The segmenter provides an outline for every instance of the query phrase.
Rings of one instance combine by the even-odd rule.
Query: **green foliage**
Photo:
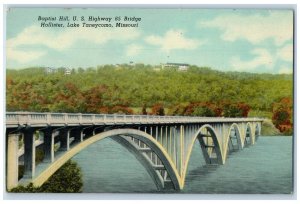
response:
[[[172,115],[176,116],[175,115],[179,116],[181,115],[185,115],[186,109],[187,109],[187,105],[185,104],[181,104],[173,106],[170,110],[169,108],[168,115]]]
[[[67,162],[58,170],[40,187],[35,187],[31,182],[29,185],[25,186],[19,186],[15,188],[12,189],[11,192],[35,193],[39,192],[58,193],[74,193],[81,192],[83,184],[82,180],[82,176],[80,167],[78,166],[76,162],[70,160]]]
[[[242,111],[234,104],[228,104],[224,106],[224,117],[238,117],[242,115]]]
[[[268,136],[277,136],[282,134],[274,125],[270,119],[265,119],[267,120],[264,120],[262,124],[261,135]]]
[[[34,193],[43,192],[39,190],[41,189],[37,187],[34,187],[32,183],[28,184],[27,186],[23,186],[21,185],[10,190],[12,191],[9,192],[20,193]]]
[[[127,107],[135,107],[140,109],[144,106],[151,107],[158,103],[164,103],[164,110],[171,109],[167,113],[173,115],[180,115],[186,111],[182,110],[190,103],[211,103],[218,107],[213,107],[207,106],[218,116],[222,115],[223,110],[215,108],[222,108],[222,103],[225,101],[236,104],[245,101],[252,111],[269,112],[273,110],[272,104],[278,101],[279,98],[292,97],[293,83],[293,75],[252,74],[248,73],[228,72],[224,72],[216,71],[206,67],[191,66],[187,72],[180,72],[175,69],[164,69],[156,72],[151,65],[138,64],[133,66],[124,64],[117,67],[112,65],[98,66],[95,68],[89,68],[85,70],[81,68],[75,69],[71,75],[66,76],[62,73],[46,74],[42,68],[31,68],[20,70],[7,70],[6,103],[7,111],[70,112],[107,113],[121,112],[126,114],[131,112]],[[241,113],[236,109],[241,109],[241,107],[233,107],[227,111],[225,115],[245,115],[245,112]]]
[[[160,103],[155,104],[153,105],[151,114],[154,115],[164,116],[165,114],[164,108],[162,104]]]
[[[292,99],[290,98],[283,98],[278,102],[273,104],[273,113],[272,120],[276,127],[277,128],[282,132],[289,133],[287,134],[292,134]]]
[[[65,193],[81,192],[82,186],[83,186],[81,169],[79,167],[76,162],[70,160],[65,164],[47,181],[41,186],[41,192]]]
[[[147,114],[147,109],[145,105],[143,105],[142,110],[142,115],[147,115],[148,113]]]
[[[193,111],[192,116],[200,116],[211,117],[215,116],[215,115],[214,111],[209,108],[205,106],[200,106],[196,107]]]
[[[248,117],[252,117],[267,118],[272,118],[272,112],[259,110],[255,110],[251,109],[249,112]]]

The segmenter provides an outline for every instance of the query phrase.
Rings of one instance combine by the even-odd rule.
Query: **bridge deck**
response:
[[[168,123],[177,124],[202,123],[224,123],[231,122],[229,123],[240,122],[247,122],[264,121],[260,118],[235,118],[213,117],[198,117],[176,116],[167,116],[145,115],[130,115],[108,114],[92,114],[70,113],[45,113],[23,112],[6,112],[6,128],[15,128],[21,126],[27,125],[33,127],[43,127],[48,125],[55,126],[61,126],[96,125],[114,125],[147,124],[170,124]]]

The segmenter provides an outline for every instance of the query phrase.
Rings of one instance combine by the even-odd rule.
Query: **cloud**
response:
[[[184,35],[184,31],[180,30],[170,30],[166,32],[164,36],[162,36],[152,35],[145,38],[145,41],[149,44],[157,46],[160,46],[163,51],[165,52],[169,52],[172,50],[181,49],[190,50],[195,49],[203,43],[196,39],[190,39],[185,37]]]
[[[268,50],[260,48],[259,48],[252,50],[252,52],[251,53],[256,56],[252,60],[244,61],[239,58],[241,57],[236,56],[232,57],[230,61],[231,66],[234,70],[241,71],[251,71],[256,69],[262,66],[267,69],[271,69],[274,67],[275,61],[274,57],[270,54]]]
[[[141,46],[136,44],[132,44],[128,46],[126,50],[126,55],[129,56],[135,56],[140,53],[140,51],[144,48]]]
[[[291,44],[289,44],[283,47],[284,48],[279,49],[277,54],[280,59],[288,62],[292,62],[293,60],[293,45]]]
[[[249,41],[254,44],[257,44],[267,39],[273,39],[276,45],[281,45],[287,41],[293,39],[293,15],[292,11],[270,11],[267,15],[263,15],[257,14],[244,16],[236,14],[221,15],[212,20],[205,21],[199,22],[200,27],[207,27],[220,29],[222,32],[221,36],[223,40],[228,41],[235,41],[239,39],[245,39]]]
[[[37,59],[46,54],[45,48],[41,51],[32,51],[31,48],[33,46],[41,47],[42,46],[59,51],[63,51],[72,47],[76,42],[81,41],[85,41],[90,42],[96,44],[103,44],[111,40],[122,41],[132,40],[139,37],[140,33],[135,29],[131,28],[121,29],[106,29],[86,28],[66,29],[59,31],[52,29],[41,28],[36,26],[31,26],[26,28],[20,33],[16,37],[8,39],[6,43],[8,52],[7,53],[7,58],[13,60],[17,60],[20,62],[28,62]],[[16,59],[15,53],[20,58]]]
[[[43,51],[29,51],[19,50],[8,48],[7,51],[7,59],[12,60],[14,60],[20,63],[26,63],[37,59],[47,54]]]
[[[286,67],[282,66],[279,71],[279,74],[292,74],[293,72],[293,71],[292,67]]]

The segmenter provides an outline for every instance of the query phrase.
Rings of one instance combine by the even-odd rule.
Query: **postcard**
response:
[[[294,194],[293,178],[293,115],[294,9],[250,9],[192,8],[102,7],[28,7],[8,6],[6,12],[6,40],[5,45],[6,67],[6,115],[5,120],[6,164],[5,185],[8,194],[17,193],[112,193],[202,194]]]

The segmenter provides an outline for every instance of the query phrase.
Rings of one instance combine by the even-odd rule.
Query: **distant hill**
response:
[[[225,72],[217,71],[207,67],[190,66],[187,71],[182,72],[175,68],[157,69],[157,66],[138,64],[136,65],[109,65],[93,67],[86,69],[79,68],[73,69],[72,74],[66,76],[61,72],[46,74],[44,68],[34,67],[18,70],[10,69],[6,70],[7,79],[6,96],[7,110],[22,110],[39,111],[43,110],[55,111],[57,108],[62,109],[69,104],[74,107],[71,111],[79,112],[84,110],[84,103],[82,98],[91,97],[89,100],[96,100],[95,96],[91,96],[91,89],[95,94],[98,90],[101,100],[101,104],[134,107],[151,106],[156,103],[162,103],[165,107],[170,108],[179,104],[185,104],[195,102],[212,102],[217,104],[224,102],[241,102],[246,103],[250,106],[252,110],[267,111],[272,111],[272,104],[284,97],[293,98],[293,75],[279,74],[258,74],[234,72]]]

